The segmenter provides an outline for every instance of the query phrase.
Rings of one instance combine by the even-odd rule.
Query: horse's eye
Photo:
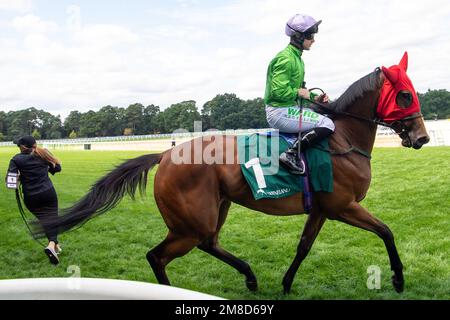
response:
[[[397,103],[399,107],[404,108],[408,108],[412,103],[413,98],[411,93],[407,91],[400,91],[397,96]]]

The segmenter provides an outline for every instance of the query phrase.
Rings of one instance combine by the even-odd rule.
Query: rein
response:
[[[353,146],[350,141],[346,138],[348,145],[349,143],[349,148],[343,151],[339,151],[328,149],[322,148],[316,145],[311,147],[322,151],[330,153],[332,155],[339,156],[343,156],[353,152],[357,153],[371,160],[371,155],[367,152],[359,148]]]
[[[317,102],[306,98],[304,98],[304,99],[318,107],[320,112],[320,109],[325,110],[327,114],[328,113],[335,115],[342,115],[357,119],[363,121],[385,126],[390,127],[390,125],[385,122],[381,121],[377,119],[371,119],[359,116],[359,115],[354,114],[343,111],[337,111],[330,108],[326,105],[327,104]],[[324,94],[326,93],[320,88],[313,88],[309,91],[315,90],[319,90]]]
[[[411,141],[408,134],[408,130],[404,122],[418,118],[423,117],[422,113],[418,112],[404,118],[395,121],[391,123],[384,122],[380,119],[371,119],[360,116],[355,114],[342,111],[337,111],[330,108],[325,104],[321,103],[305,98],[303,99],[317,106],[319,111],[323,110],[327,113],[335,115],[340,115],[350,117],[355,119],[373,124],[379,125],[387,127],[391,129],[403,139],[407,138]],[[345,155],[352,152],[356,152],[370,160],[371,158],[370,153],[353,146],[349,140],[347,139],[349,145],[348,149],[342,152],[335,151],[331,150],[322,150],[328,152],[333,155]],[[320,88],[313,88],[309,91],[316,90],[320,90],[324,94],[326,93]]]

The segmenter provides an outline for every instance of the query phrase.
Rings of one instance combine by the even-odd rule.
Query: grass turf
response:
[[[405,268],[405,290],[401,295],[395,292],[390,282],[391,274],[387,253],[382,240],[373,234],[335,221],[327,221],[308,256],[300,267],[289,295],[282,294],[281,281],[294,256],[299,237],[305,221],[305,216],[275,217],[258,213],[237,205],[232,206],[226,223],[222,229],[220,239],[223,247],[249,263],[258,279],[258,292],[249,292],[245,286],[244,277],[227,265],[197,249],[169,264],[167,272],[172,285],[232,299],[450,299],[450,216],[450,147],[429,147],[418,151],[401,148],[379,148],[374,150],[372,164],[372,184],[363,205],[390,227],[394,234],[398,250]],[[2,184],[0,195],[0,279],[44,277],[70,277],[69,266],[79,266],[82,277],[122,279],[157,283],[156,279],[145,258],[145,254],[165,237],[167,230],[152,196],[154,169],[150,175],[146,199],[138,197],[136,201],[125,198],[118,207],[106,214],[92,220],[81,229],[59,236],[64,249],[60,265],[54,267],[50,265],[40,246],[30,238],[18,212],[14,194]],[[122,161],[143,154],[139,152],[54,151],[63,163],[63,171],[52,178],[59,197],[60,207],[67,207],[84,195],[92,183]],[[367,268],[373,264],[381,268],[381,289],[369,290],[366,285],[368,277]],[[17,152],[17,148],[0,148],[0,172],[3,178],[10,158]]]

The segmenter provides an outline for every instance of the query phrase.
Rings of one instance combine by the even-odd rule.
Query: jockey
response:
[[[301,145],[302,150],[328,136],[334,132],[335,127],[332,120],[307,108],[303,108],[301,127],[299,122],[300,114],[300,106],[308,99],[323,103],[329,103],[327,94],[317,95],[304,88],[305,67],[302,58],[303,51],[309,50],[315,41],[314,36],[318,31],[318,27],[321,22],[307,15],[297,14],[289,19],[285,27],[285,34],[290,37],[290,43],[284,50],[278,53],[270,63],[268,68],[264,101],[266,106],[266,117],[270,126],[283,132],[294,133],[302,132]],[[280,162],[289,168],[293,174],[304,174],[305,168],[303,161],[299,161],[297,156],[298,140],[293,146],[280,155]]]

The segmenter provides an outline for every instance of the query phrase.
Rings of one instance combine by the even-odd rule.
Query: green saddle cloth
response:
[[[257,134],[237,136],[238,157],[242,172],[251,189],[255,199],[270,198],[282,198],[303,191],[304,185],[303,177],[289,173],[287,169],[279,163],[279,155],[286,150],[289,146],[288,142],[282,137],[277,135],[271,136]],[[333,192],[333,177],[330,153],[326,151],[328,148],[328,137],[305,151],[310,173],[310,179],[313,192]]]

